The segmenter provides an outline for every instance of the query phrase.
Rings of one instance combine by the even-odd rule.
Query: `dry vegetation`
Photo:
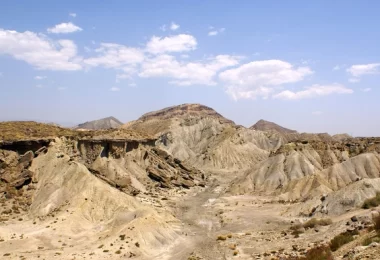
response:
[[[60,136],[72,136],[76,135],[76,131],[70,129],[64,128],[51,124],[47,124],[39,123],[31,121],[19,121],[15,122],[9,121],[11,122],[0,122],[0,140],[9,141],[17,140],[34,139],[51,137]]]
[[[375,197],[365,200],[362,206],[362,208],[367,209],[374,207],[376,207],[380,205],[380,192],[378,192]]]
[[[354,232],[349,232],[347,231],[340,234],[333,238],[330,243],[330,247],[332,251],[336,251],[337,250],[342,246],[354,240],[354,236],[359,234],[357,230],[352,231]]]
[[[10,121],[8,122],[0,122],[0,141],[13,141],[24,140],[41,139],[59,137],[63,136],[68,137],[90,138],[101,139],[115,139],[113,138],[121,139],[146,140],[153,139],[150,135],[137,131],[126,129],[116,129],[92,131],[77,131],[67,128],[60,127],[52,124],[47,124],[30,121]]]

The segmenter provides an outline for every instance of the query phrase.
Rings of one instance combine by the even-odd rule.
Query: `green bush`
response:
[[[380,205],[380,192],[378,192],[375,197],[365,200],[362,206],[362,208],[367,209],[374,207],[376,207]]]

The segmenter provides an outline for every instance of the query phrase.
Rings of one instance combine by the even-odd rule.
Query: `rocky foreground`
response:
[[[31,122],[9,122],[0,124],[0,254],[5,259],[271,259],[380,259],[380,238],[376,232],[380,201],[380,138],[353,138],[346,135],[306,134],[280,127],[266,128],[272,124],[256,124],[255,130],[239,126],[210,108],[197,104],[186,104],[148,113],[118,129],[106,130],[80,131]]]

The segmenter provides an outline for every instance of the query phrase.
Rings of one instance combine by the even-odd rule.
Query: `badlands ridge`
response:
[[[380,252],[372,219],[378,215],[379,207],[363,208],[364,203],[380,194],[380,138],[354,138],[346,134],[337,135],[302,133],[262,120],[248,128],[236,124],[210,108],[199,104],[184,104],[141,115],[139,119],[123,124],[113,117],[82,124],[73,129],[32,122],[0,122],[0,259],[244,259],[380,259]],[[348,232],[353,234],[347,242],[334,249],[333,239]],[[312,250],[326,250],[319,254],[322,258],[310,258]],[[305,223],[317,222],[310,226]]]

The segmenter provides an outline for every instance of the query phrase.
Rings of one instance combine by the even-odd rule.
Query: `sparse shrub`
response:
[[[291,234],[296,238],[298,238],[300,234],[304,233],[305,232],[301,229],[295,229],[297,230],[293,230]]]
[[[365,200],[362,206],[362,208],[367,209],[374,207],[376,207],[380,205],[380,192],[378,192],[375,197],[368,199]]]
[[[217,238],[218,241],[224,241],[228,238],[227,237],[223,235],[219,235]]]
[[[296,238],[298,238],[300,234],[304,233],[304,230],[303,225],[300,224],[296,224],[292,226],[291,225],[290,230],[292,230],[291,235],[292,235]]]
[[[107,250],[104,250],[102,251],[106,253],[110,251],[106,249]]]
[[[380,236],[380,215],[373,218],[374,225],[374,228],[378,235]]]
[[[313,218],[311,219],[305,223],[303,225],[304,228],[313,228],[319,225],[320,226],[325,226],[330,225],[332,224],[332,220],[328,218],[320,219]]]
[[[238,253],[239,253],[236,249],[233,253],[234,256],[238,255]]]
[[[227,236],[228,238],[232,238],[232,234],[228,234]]]
[[[317,246],[319,247],[315,247],[307,251],[306,255],[304,259],[305,260],[334,260],[330,247],[326,246]]]
[[[121,250],[118,250],[114,253],[117,254],[121,254]]]
[[[367,237],[362,243],[363,246],[367,246],[374,242],[380,243],[380,237],[376,236],[374,237]]]
[[[347,232],[347,231],[338,235],[331,240],[330,245],[331,250],[334,251],[338,250],[340,247],[354,240],[353,236],[356,234],[358,234],[356,230],[356,232]]]

